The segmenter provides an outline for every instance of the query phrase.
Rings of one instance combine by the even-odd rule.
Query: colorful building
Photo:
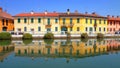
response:
[[[33,12],[27,13],[21,13],[14,16],[14,21],[15,31],[20,32],[26,32],[39,33],[39,34],[41,33],[52,32],[55,34],[59,34],[67,32],[70,32],[72,34],[77,34],[86,33],[90,34],[95,33],[103,33],[103,34],[107,33],[107,18],[102,16],[100,16],[95,13],[90,14],[84,13],[86,14],[79,13],[76,11],[73,13],[70,12],[68,8],[67,12],[63,13],[53,12],[48,12],[46,11],[42,13],[37,13]]]
[[[115,34],[115,32],[120,31],[120,17],[118,15],[117,17],[111,16],[108,15],[108,33],[113,34]]]
[[[13,31],[14,29],[14,21],[12,16],[4,11],[3,11],[1,7],[0,8],[0,32],[3,31]]]

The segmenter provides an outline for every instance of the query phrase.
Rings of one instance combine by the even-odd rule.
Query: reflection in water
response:
[[[32,39],[27,40],[23,39],[23,43],[26,45],[30,44],[31,42],[32,44]]]
[[[0,46],[4,46],[9,45],[11,44],[11,40],[0,40]]]
[[[4,57],[5,59],[13,50],[14,52],[14,47],[11,43],[11,40],[0,40],[0,62],[3,62],[4,61]]]
[[[23,57],[31,57],[32,61],[33,60],[37,57],[44,57],[47,62],[48,58],[66,58],[66,63],[69,63],[71,58],[75,59],[76,62],[78,60],[76,59],[83,58],[92,57],[102,55],[108,55],[110,53],[114,53],[119,54],[117,53],[120,49],[120,40],[110,39],[103,39],[105,40],[97,39],[99,40],[95,39],[90,39],[86,41],[83,41],[83,38],[82,40],[78,39],[73,39],[69,40],[71,39],[63,40],[64,39],[60,40],[55,40],[49,39],[51,40],[32,40],[34,41],[29,40],[17,41],[12,41],[12,43],[7,46],[4,46],[0,45],[0,61],[4,61],[2,60],[7,56],[8,56],[9,53],[14,50],[16,56]]]
[[[99,41],[95,39],[89,39],[88,41],[84,42],[79,40],[73,39],[69,40],[46,40],[34,41],[31,43],[35,43],[28,46],[22,46],[22,44],[15,44],[18,46],[15,46],[15,52],[16,56],[20,56],[35,57],[33,58],[38,57],[54,58],[66,58],[66,62],[69,63],[69,59],[72,58],[82,58],[95,56],[104,55],[110,54],[108,53],[112,50],[118,51],[120,48],[119,42],[117,41],[106,40],[102,40],[100,39]],[[47,43],[47,45],[50,44],[49,46],[46,46]],[[116,45],[113,45],[114,44]]]

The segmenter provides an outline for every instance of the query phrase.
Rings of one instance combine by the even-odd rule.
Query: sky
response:
[[[100,15],[105,16],[109,15],[120,16],[120,0],[0,0],[0,7],[2,7],[4,11],[6,11],[13,16],[20,13],[25,12],[31,12],[33,10],[35,12],[44,12],[46,10],[49,12],[54,12],[52,11],[61,12],[66,12],[67,9],[70,9],[70,12],[75,12],[73,11],[78,10],[78,12],[83,13],[87,12],[90,13],[95,12]]]

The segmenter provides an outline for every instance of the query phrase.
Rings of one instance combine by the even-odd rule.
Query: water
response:
[[[120,68],[120,39],[104,39],[100,40],[94,39],[85,40],[75,39],[68,40],[64,39],[60,40],[61,39],[57,40],[25,40],[11,41],[7,40],[3,41],[0,41],[0,68],[79,68],[77,67],[86,68]]]

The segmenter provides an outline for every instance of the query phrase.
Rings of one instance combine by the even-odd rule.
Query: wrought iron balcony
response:
[[[47,24],[46,26],[45,24],[45,28],[51,28],[51,24]]]

